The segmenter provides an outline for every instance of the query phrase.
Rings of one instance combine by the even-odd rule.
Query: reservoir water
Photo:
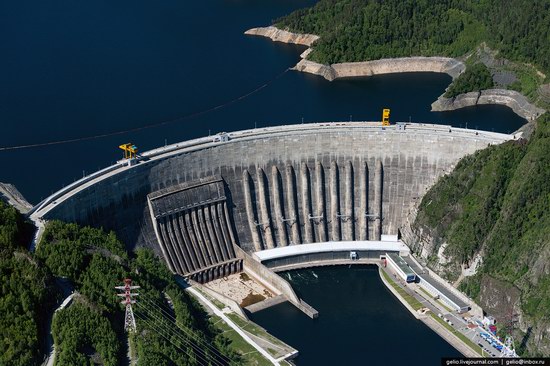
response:
[[[46,142],[120,131],[172,119],[216,106],[239,97],[271,81],[269,85],[245,99],[208,114],[137,132],[68,144],[0,152],[0,181],[14,183],[32,204],[65,185],[120,158],[119,144],[131,141],[143,151],[162,145],[218,132],[282,124],[318,121],[379,120],[382,108],[392,108],[392,120],[439,123],[506,132],[514,131],[525,122],[503,106],[483,106],[445,113],[430,113],[430,105],[450,82],[450,76],[432,73],[392,75],[357,80],[339,80],[331,83],[319,77],[290,71],[273,81],[278,74],[297,63],[304,48],[242,35],[246,29],[270,24],[272,20],[301,7],[312,5],[313,0],[215,0],[195,1],[165,0],[158,2],[140,0],[54,1],[23,0],[0,2],[0,45],[3,51],[0,60],[0,147]]]
[[[338,266],[313,268],[286,272],[281,275],[289,281],[300,296],[319,311],[319,319],[312,320],[289,303],[284,303],[251,315],[252,319],[273,334],[299,350],[299,355],[295,362],[298,366],[343,365],[439,365],[442,357],[461,357],[460,353],[421,322],[413,317],[385,286],[379,278],[378,269],[374,264],[367,266]]]

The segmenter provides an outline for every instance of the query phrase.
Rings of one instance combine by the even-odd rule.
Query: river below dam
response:
[[[319,318],[312,320],[288,302],[280,304],[252,315],[251,319],[290,345],[299,350],[299,355],[294,362],[299,366],[342,365],[439,365],[442,357],[461,357],[461,354],[420,321],[413,317],[385,286],[379,278],[378,269],[375,265],[354,265],[322,267],[290,271],[279,274],[291,283],[298,295],[319,311]]]
[[[296,64],[304,47],[275,43],[263,38],[242,35],[250,27],[263,26],[295,9],[312,5],[313,0],[252,0],[236,1],[218,0],[196,1],[165,0],[161,2],[134,0],[78,2],[62,0],[53,3],[34,0],[0,2],[0,44],[4,51],[0,61],[0,147],[39,143],[112,133],[173,119],[217,106],[245,95],[263,85],[269,84],[246,98],[207,114],[140,131],[59,145],[4,151],[0,151],[0,182],[14,183],[28,200],[35,204],[53,192],[81,177],[120,159],[121,155],[118,145],[132,141],[142,151],[163,145],[219,132],[275,125],[319,121],[380,120],[382,108],[392,108],[392,121],[428,122],[511,133],[526,122],[504,106],[481,106],[445,113],[430,113],[430,105],[444,90],[451,80],[448,75],[431,73],[405,74],[329,82],[321,78],[292,71],[280,74]]]

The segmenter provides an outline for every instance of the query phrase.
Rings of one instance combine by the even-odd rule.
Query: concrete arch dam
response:
[[[404,224],[409,211],[438,177],[451,170],[460,158],[475,151],[517,137],[509,135],[453,128],[439,125],[405,124],[384,128],[373,122],[323,123],[265,128],[222,134],[189,141],[146,152],[136,162],[123,161],[83,179],[49,197],[30,212],[34,221],[57,219],[115,230],[128,247],[150,246],[164,257],[172,271],[203,281],[243,269],[240,248],[249,253],[286,246],[320,242],[380,240],[382,234],[395,235]]]

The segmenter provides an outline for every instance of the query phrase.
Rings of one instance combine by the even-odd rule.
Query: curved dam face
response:
[[[132,162],[120,162],[55,194],[33,209],[31,217],[75,222],[114,230],[129,247],[150,246],[163,255],[172,271],[187,275],[203,274],[206,269],[214,277],[239,270],[242,263],[238,258],[239,247],[248,252],[300,244],[333,241],[380,240],[382,234],[397,235],[410,210],[439,176],[451,170],[460,158],[479,149],[514,138],[510,135],[453,128],[437,125],[403,124],[382,128],[379,123],[355,122],[285,126],[238,132],[189,141],[144,153],[140,160]]]

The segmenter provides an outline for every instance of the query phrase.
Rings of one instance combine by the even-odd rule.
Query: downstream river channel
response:
[[[295,65],[304,48],[243,35],[251,27],[269,25],[271,21],[298,8],[313,5],[313,0],[221,0],[187,1],[175,0],[151,1],[139,0],[55,1],[24,0],[0,2],[0,43],[3,51],[0,60],[0,147],[23,145],[84,137],[131,129],[203,111],[236,99],[268,83],[265,87],[246,98],[206,114],[135,132],[59,145],[4,151],[0,150],[0,181],[14,183],[28,200],[35,204],[53,192],[83,176],[108,165],[122,157],[117,145],[131,141],[144,151],[155,147],[212,133],[283,124],[319,121],[380,120],[382,108],[392,108],[392,120],[439,123],[506,132],[514,131],[525,122],[503,106],[484,106],[443,113],[430,113],[430,105],[444,90],[450,81],[450,76],[434,73],[390,75],[358,80],[339,80],[331,83],[319,77],[290,71],[277,78],[284,70]]]
[[[300,366],[339,365],[383,365],[387,366],[416,365],[439,365],[442,357],[461,357],[461,354],[411,314],[393,295],[385,286],[379,278],[378,269],[375,265],[355,265],[351,266],[332,266],[290,271],[281,274],[288,280],[303,299],[319,311],[319,319],[312,320],[288,302],[267,309],[252,315],[252,320],[300,351],[295,363]]]

